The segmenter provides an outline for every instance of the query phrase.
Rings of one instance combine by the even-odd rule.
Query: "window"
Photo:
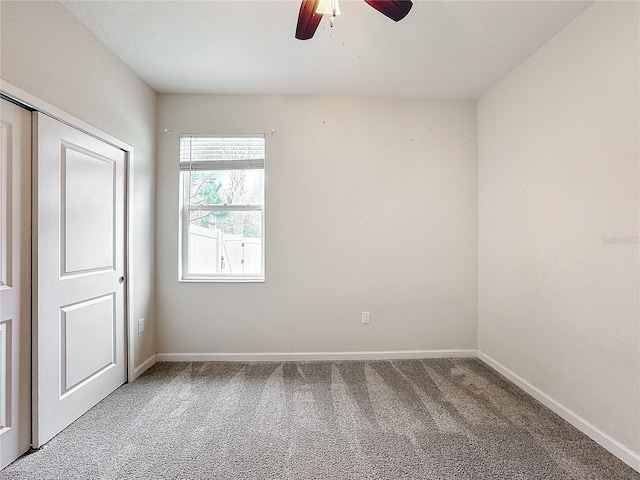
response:
[[[183,135],[180,139],[180,184],[181,188],[180,241],[181,246],[180,281],[264,281],[264,188],[265,142],[264,136],[217,136]]]

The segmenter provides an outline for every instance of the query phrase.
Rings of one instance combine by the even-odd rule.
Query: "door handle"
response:
[[[125,280],[125,277],[123,276],[121,276],[118,281],[119,281],[120,284],[123,284]]]

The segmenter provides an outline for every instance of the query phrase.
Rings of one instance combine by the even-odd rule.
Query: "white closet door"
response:
[[[37,114],[34,133],[37,139],[36,157],[36,227],[34,233],[36,259],[36,292],[34,334],[37,346],[34,404],[34,446],[41,446],[126,381],[125,326],[125,228],[126,152],[42,114]]]
[[[2,99],[0,106],[0,469],[6,466],[29,449],[31,441],[31,412],[30,408],[31,386],[31,267],[30,259],[31,217],[31,112]]]

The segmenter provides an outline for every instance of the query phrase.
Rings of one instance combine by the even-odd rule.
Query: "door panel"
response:
[[[92,272],[113,270],[115,266],[115,248],[117,231],[115,227],[116,199],[115,194],[117,165],[112,159],[104,158],[81,149],[74,145],[63,143],[61,157],[63,178],[61,183],[62,215],[61,231],[62,235],[61,255],[63,259],[61,275],[72,275]]]
[[[37,139],[36,162],[37,183],[35,247],[37,258],[36,273],[35,333],[37,337],[36,386],[34,397],[34,445],[41,446],[85,412],[126,381],[125,332],[125,286],[119,279],[125,275],[125,218],[126,152],[42,114],[37,114],[35,123]]]
[[[70,392],[106,369],[110,368],[117,362],[116,353],[117,349],[116,340],[116,318],[114,294],[104,296],[61,308],[62,315],[61,322],[61,363],[62,385],[61,391],[63,396]]]
[[[5,100],[0,100],[0,339],[0,470],[29,449],[31,442],[31,413],[30,409],[31,387],[31,287],[30,239],[31,233],[31,113]]]

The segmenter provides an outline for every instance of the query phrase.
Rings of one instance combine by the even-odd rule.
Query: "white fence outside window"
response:
[[[236,234],[226,234],[220,229],[205,228],[195,225],[190,225],[188,239],[189,250],[188,255],[189,262],[188,271],[192,274],[240,274],[260,272],[262,267],[262,252],[261,239],[246,237]]]

